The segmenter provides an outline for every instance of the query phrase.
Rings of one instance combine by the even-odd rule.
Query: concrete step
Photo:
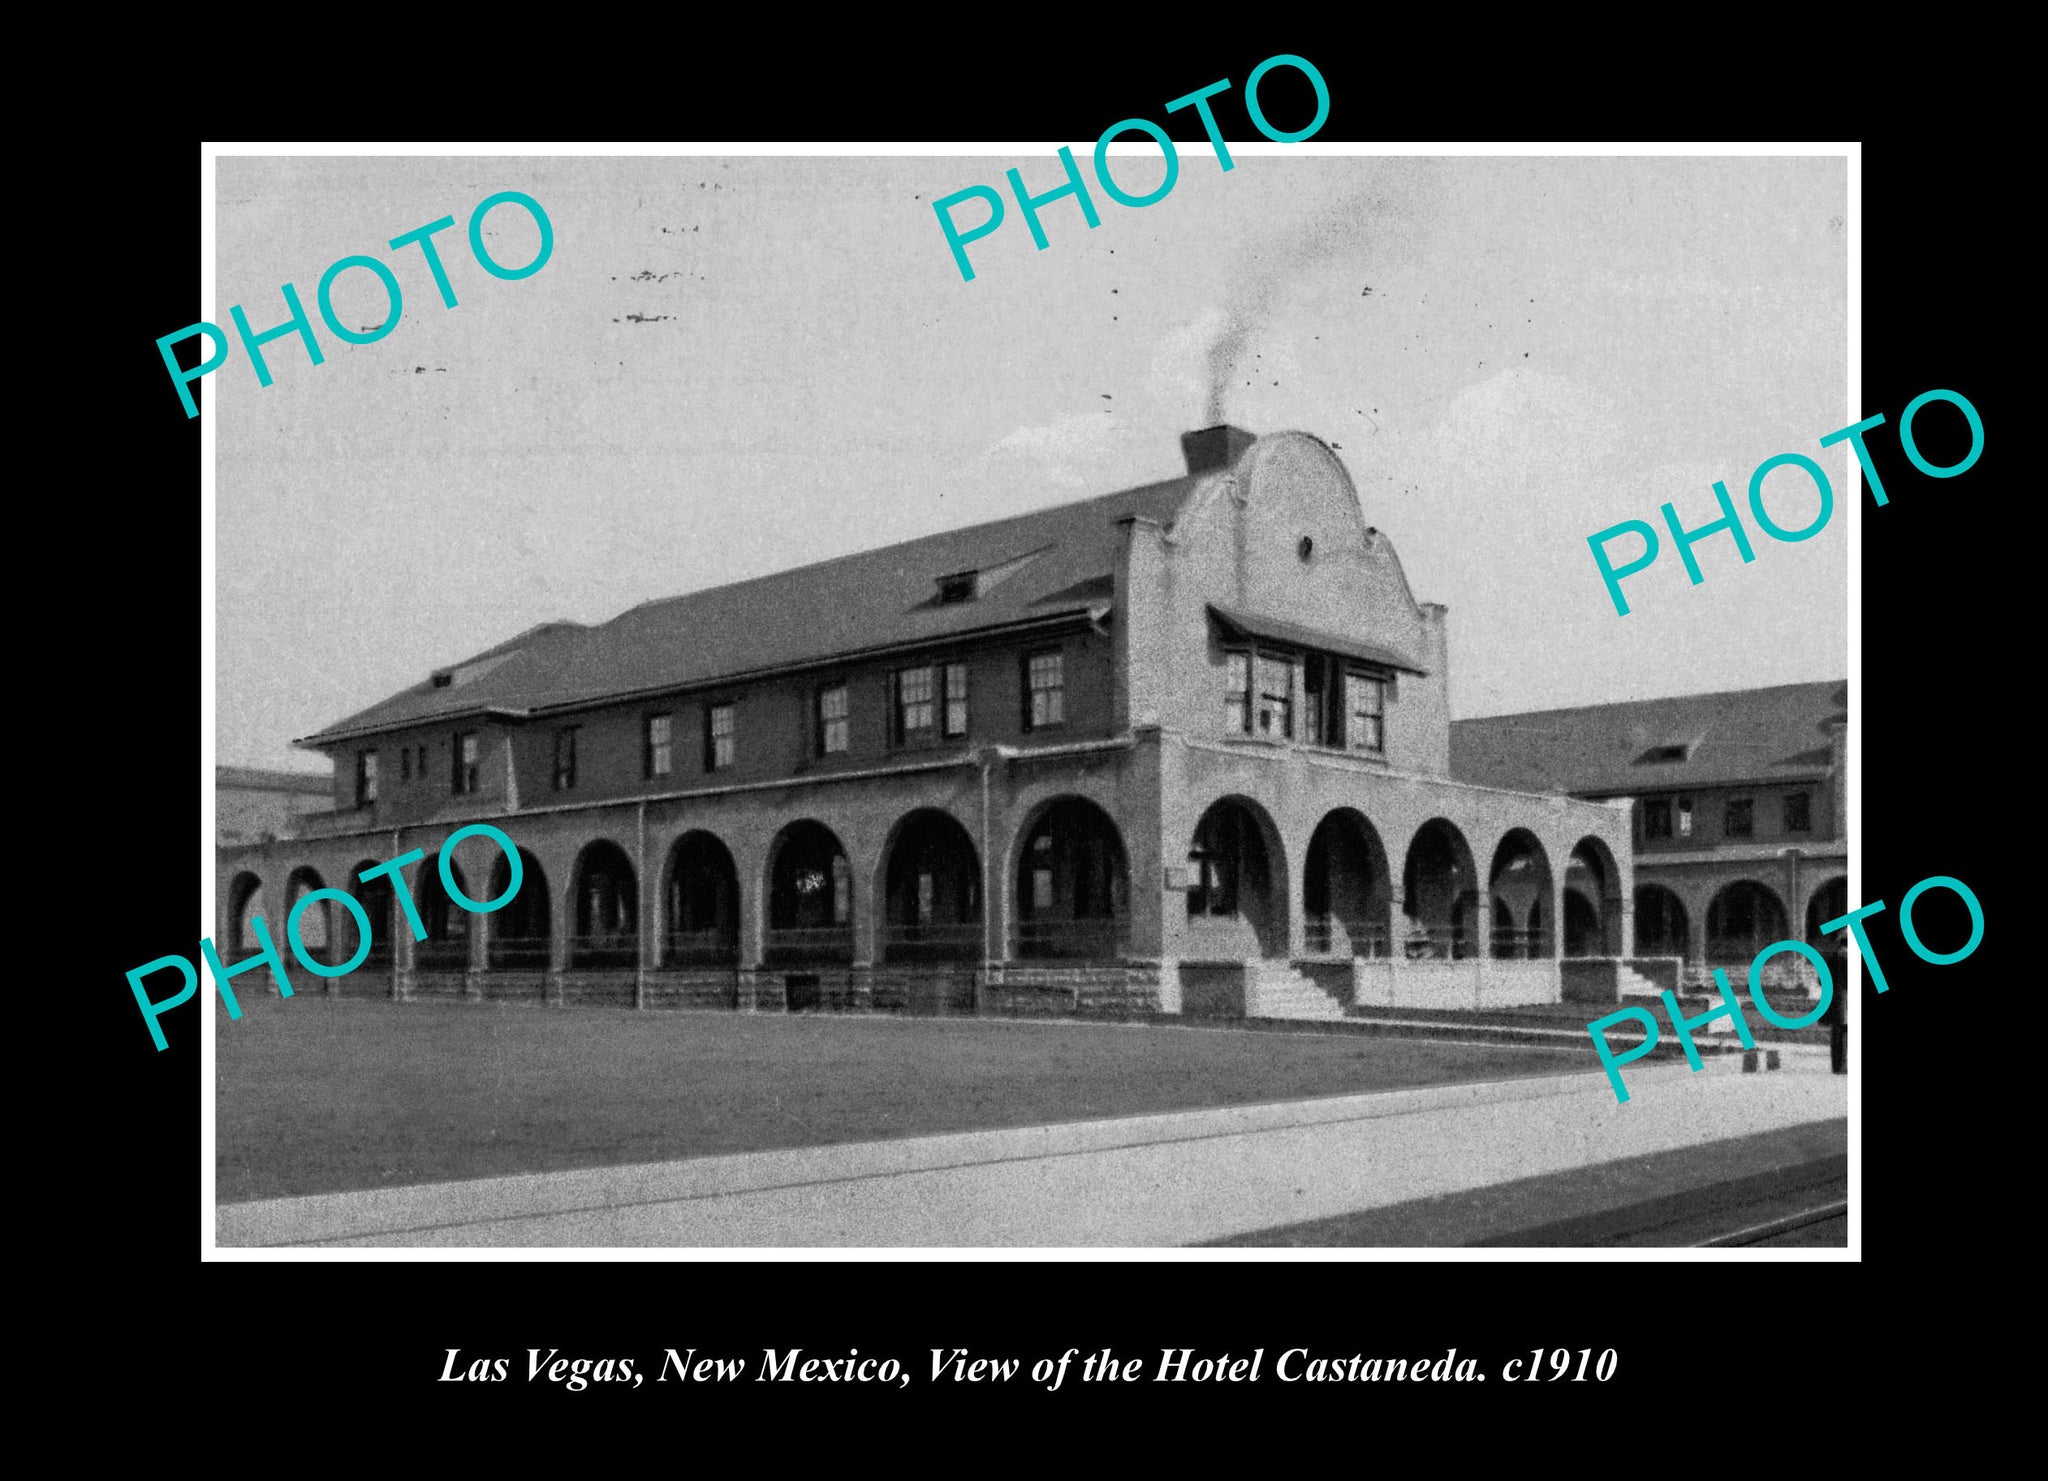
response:
[[[1246,1017],[1326,1021],[1342,1021],[1346,1015],[1343,1005],[1314,982],[1284,962],[1259,962],[1252,965],[1246,976]]]
[[[1617,962],[1617,987],[1622,1001],[1626,1002],[1633,998],[1641,997],[1661,1001],[1660,994],[1661,990],[1655,982],[1623,963]]]

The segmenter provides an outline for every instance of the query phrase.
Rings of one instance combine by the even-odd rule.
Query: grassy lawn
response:
[[[228,1201],[1203,1108],[1588,1070],[1592,1056],[1516,1047],[1443,1044],[1350,1036],[1007,1021],[529,1009],[300,999],[246,1002],[244,1019],[218,1021],[218,1191]]]

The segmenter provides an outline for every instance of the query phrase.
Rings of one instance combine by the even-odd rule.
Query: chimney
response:
[[[1256,435],[1228,424],[1220,424],[1197,431],[1183,433],[1180,438],[1189,474],[1194,475],[1229,467],[1234,464],[1256,439]]]

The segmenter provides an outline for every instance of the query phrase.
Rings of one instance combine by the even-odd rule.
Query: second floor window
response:
[[[1724,820],[1724,835],[1733,838],[1746,838],[1754,835],[1754,804],[1751,798],[1729,800],[1725,805]]]
[[[1810,801],[1810,794],[1802,792],[1784,795],[1783,801],[1783,825],[1786,832],[1810,832],[1812,827]]]
[[[735,706],[730,703],[711,705],[706,711],[705,732],[705,771],[724,770],[733,764],[735,753]]]
[[[1350,749],[1375,753],[1384,752],[1385,705],[1387,685],[1383,679],[1355,672],[1348,672],[1345,680],[1349,713],[1347,730]]]
[[[372,804],[377,800],[377,765],[378,757],[375,751],[358,752],[356,772],[356,805],[360,807]]]
[[[1249,733],[1251,729],[1250,686],[1250,657],[1248,653],[1235,652],[1226,654],[1226,692],[1224,718],[1226,731],[1233,733]]]
[[[573,789],[576,784],[576,761],[577,727],[567,727],[556,731],[553,776],[553,788],[558,791]]]
[[[929,737],[934,727],[934,670],[929,666],[897,671],[895,683],[897,704],[896,717],[896,739],[899,744]]]
[[[648,716],[646,720],[645,755],[645,774],[649,779],[671,775],[673,767],[673,714],[664,713]]]
[[[458,795],[477,793],[479,782],[480,741],[477,732],[460,732],[455,736],[452,751],[451,791]]]
[[[1642,807],[1643,833],[1646,840],[1669,839],[1673,835],[1672,802],[1667,798],[1646,800]]]
[[[944,666],[945,686],[945,704],[943,734],[948,738],[964,737],[968,731],[968,671],[965,663],[950,663]]]
[[[407,781],[411,780],[411,764],[413,752],[411,746],[401,748],[400,752],[401,760],[401,781]]]
[[[1293,663],[1287,659],[1258,654],[1255,660],[1255,671],[1258,683],[1257,710],[1257,733],[1272,738],[1287,739],[1293,736]]]
[[[1678,837],[1689,838],[1693,835],[1693,809],[1690,799],[1681,799],[1677,806],[1677,825]]]
[[[1032,730],[1064,724],[1064,699],[1063,654],[1058,652],[1031,654],[1027,660],[1026,672],[1027,686],[1026,728]]]
[[[850,704],[848,686],[841,684],[820,690],[817,699],[817,728],[816,747],[819,755],[846,753],[850,747]]]

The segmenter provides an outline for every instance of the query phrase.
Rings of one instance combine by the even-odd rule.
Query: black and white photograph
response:
[[[187,945],[202,1012],[138,1025],[208,1064],[207,1183],[215,1258],[329,1259],[340,1250],[1044,1254],[1346,1260],[1742,1248],[1854,1260],[1851,862],[1859,804],[1853,522],[1932,517],[1870,504],[1848,428],[1858,421],[1855,146],[1381,148],[1280,141],[1223,112],[1228,144],[1126,135],[1100,149],[611,147],[575,155],[222,148],[212,182],[217,342],[184,346],[221,364],[163,391],[203,399],[212,455],[209,950]],[[1952,466],[1970,442],[1958,402],[1914,413],[1925,456]],[[1315,92],[1278,69],[1259,95],[1276,130],[1301,127]],[[1917,918],[1952,951],[1943,901]]]

